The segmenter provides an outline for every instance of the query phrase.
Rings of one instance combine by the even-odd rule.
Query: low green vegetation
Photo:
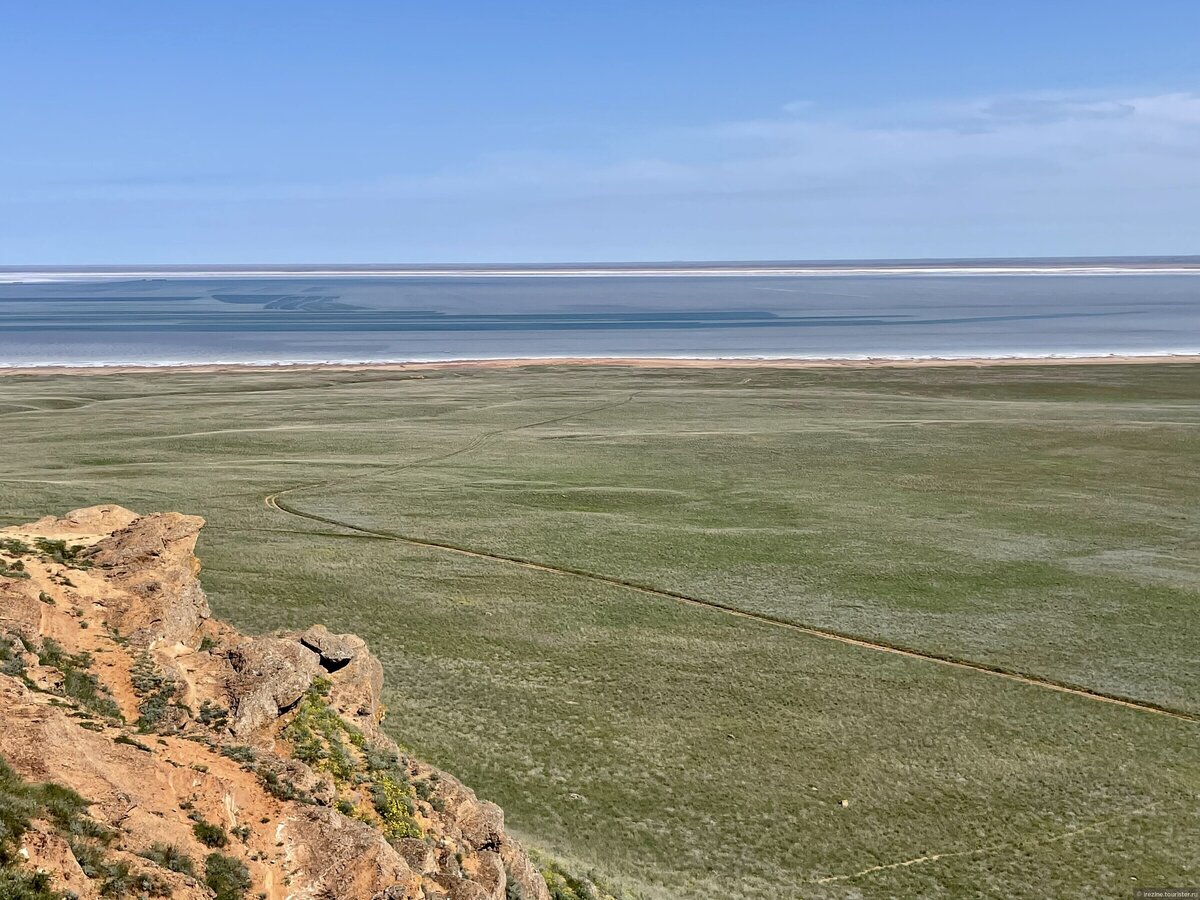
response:
[[[175,681],[161,671],[148,652],[140,651],[135,657],[130,672],[132,685],[139,697],[139,717],[136,724],[140,732],[172,732],[187,712],[177,701],[179,689]]]
[[[16,556],[26,555],[32,552],[28,545],[16,538],[0,538],[0,553]]]
[[[211,848],[225,848],[229,843],[228,835],[224,828],[219,825],[207,821],[197,813],[192,813],[193,822],[192,828],[193,833],[198,841],[205,846]]]
[[[384,373],[169,374],[3,379],[3,518],[14,524],[93,503],[117,502],[136,510],[175,509],[207,518],[199,549],[213,610],[248,632],[306,628],[314,622],[363,635],[386,666],[387,726],[401,743],[503,805],[510,828],[570,872],[592,872],[608,886],[653,900],[803,897],[985,896],[1126,898],[1132,886],[1193,883],[1200,771],[1195,723],[828,640],[609,584],[372,536],[269,509],[262,498],[283,489],[286,506],[368,529],[612,577],[775,618],[1064,682],[1199,714],[1200,479],[1195,478],[1200,367],[1177,365],[835,370],[542,368]],[[334,769],[345,761],[316,726],[307,751]],[[339,796],[370,817],[376,805],[363,783]],[[284,773],[268,773],[281,793],[294,790]],[[340,746],[361,763],[363,753],[342,733]],[[43,403],[70,396],[69,410]]]
[[[29,871],[21,866],[20,841],[34,819],[45,818],[53,821],[57,829],[69,832],[76,818],[86,813],[87,803],[76,794],[48,785],[32,785],[23,780],[0,758],[0,897],[15,900],[58,900],[60,895],[50,890],[49,878]]]
[[[155,874],[134,870],[125,860],[113,860],[99,847],[93,844],[82,844],[73,840],[70,846],[84,874],[98,884],[98,892],[100,897],[127,898],[170,897],[173,893],[169,882]]]
[[[0,558],[0,577],[18,579],[29,579],[30,575],[26,570],[23,560],[15,560],[11,561]]]
[[[534,853],[532,858],[546,882],[552,900],[635,900],[631,895],[605,885],[602,879],[594,873],[582,876],[569,872],[559,863]],[[519,889],[514,885],[506,900],[526,900],[519,896]]]
[[[330,682],[324,679],[317,679],[299,704],[292,718],[281,732],[281,737],[291,743],[295,757],[332,777],[339,794],[339,804],[350,814],[359,814],[359,796],[365,792],[369,797],[380,828],[390,840],[423,836],[415,818],[414,789],[395,754],[382,748],[370,745],[361,731],[348,723],[327,704]],[[432,793],[426,781],[426,792]]]
[[[214,893],[214,900],[242,900],[250,889],[251,883],[247,866],[239,859],[214,851],[205,858],[205,883]]]
[[[345,722],[326,702],[331,683],[323,679],[317,679],[299,703],[294,716],[280,735],[292,744],[294,756],[320,771],[328,772],[339,785],[347,785],[358,767],[358,760],[351,747],[363,747],[364,739],[362,733]]]
[[[64,540],[36,537],[35,544],[37,551],[59,564],[74,568],[88,568],[92,565],[89,559],[80,557],[80,553],[86,549],[83,545],[68,545]]]
[[[405,838],[418,838],[422,836],[422,830],[413,817],[415,809],[412,799],[412,787],[397,769],[387,771],[376,772],[370,786],[371,798],[374,809],[379,817],[383,833],[389,840],[397,840]]]
[[[86,652],[71,654],[53,639],[48,637],[43,640],[42,646],[37,652],[39,664],[59,670],[63,678],[61,690],[64,695],[74,700],[84,709],[108,719],[118,721],[122,719],[120,709],[94,674],[89,671],[93,662],[91,655]]]
[[[66,841],[85,875],[94,881],[100,897],[126,898],[170,896],[170,887],[165,881],[152,875],[133,871],[128,864],[111,858],[108,848],[117,834],[87,816],[88,802],[71,789],[52,783],[33,783],[20,778],[4,760],[0,758],[0,896],[6,900],[69,900],[66,896],[52,890],[48,878],[25,868],[19,852],[22,836],[37,822],[44,822]]]
[[[242,745],[223,745],[220,749],[221,755],[240,763],[252,763],[256,760],[257,756],[256,752],[250,747]]]
[[[311,802],[311,797],[303,791],[299,789],[288,776],[265,764],[254,767],[254,771],[258,775],[267,791],[273,796],[281,800],[303,802]]]
[[[26,669],[23,654],[28,652],[24,643],[19,637],[0,633],[0,674],[24,678]]]
[[[197,877],[195,863],[185,851],[174,845],[156,842],[139,855],[163,869],[193,877]]]
[[[115,743],[130,746],[143,752],[151,753],[152,749],[145,744],[127,735],[122,734],[113,739]]]
[[[63,895],[51,889],[51,879],[47,873],[28,873],[19,869],[0,865],[0,896],[8,900],[64,900]]]
[[[0,578],[28,579],[30,576],[25,567],[24,561],[19,558],[32,552],[28,546],[23,541],[13,538],[0,538]]]
[[[229,714],[228,710],[208,700],[203,700],[197,714],[198,721],[207,727],[218,730],[223,729],[228,725]]]

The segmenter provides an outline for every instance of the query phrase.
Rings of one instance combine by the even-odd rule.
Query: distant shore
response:
[[[0,283],[80,282],[137,279],[379,278],[546,278],[811,276],[898,275],[940,276],[1200,274],[1200,255],[1159,255],[1151,256],[1011,257],[972,258],[654,261],[547,263],[304,264],[206,264],[48,265],[0,265]]]
[[[388,371],[478,370],[569,366],[573,367],[682,368],[696,369],[727,368],[817,369],[970,367],[1061,366],[1182,364],[1200,364],[1200,354],[1173,354],[1165,355],[1043,356],[1039,357],[839,358],[818,359],[798,358],[547,357],[399,362],[218,363],[0,366],[0,377],[11,375],[108,375],[141,373],[192,374]]]

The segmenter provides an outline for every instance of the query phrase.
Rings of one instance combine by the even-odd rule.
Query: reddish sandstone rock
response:
[[[198,878],[157,866],[139,854],[164,843],[193,860],[198,876],[211,849],[199,840],[198,823],[217,829],[227,842],[220,851],[248,868],[252,896],[362,900],[504,900],[510,883],[525,900],[550,900],[547,887],[523,849],[505,830],[503,812],[452,777],[403,754],[380,728],[383,670],[362,639],[316,627],[252,639],[211,618],[193,553],[202,519],[173,513],[142,515],[108,504],[0,531],[33,547],[36,537],[66,542],[68,557],[33,551],[21,556],[29,578],[0,578],[0,637],[9,649],[9,674],[0,674],[0,756],[26,781],[62,784],[88,799],[86,818],[115,835],[98,852],[184,900],[211,896]],[[56,888],[87,899],[98,897],[99,882],[86,876],[53,823],[34,822],[22,845],[24,865],[47,872]],[[338,734],[354,776],[339,775],[322,749],[298,754],[296,744],[313,738],[290,729],[305,704],[320,707],[320,727]],[[364,782],[381,777],[366,766],[367,753],[393,761],[388,773],[411,815],[400,831],[387,829]],[[53,639],[73,669],[71,694],[63,668],[41,664],[31,649],[45,649]],[[79,686],[93,677],[96,695],[83,706]],[[314,693],[317,677],[327,683]]]

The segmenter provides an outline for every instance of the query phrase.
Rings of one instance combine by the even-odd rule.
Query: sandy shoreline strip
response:
[[[429,361],[417,362],[310,363],[240,363],[66,366],[61,365],[0,367],[0,376],[65,375],[107,375],[152,373],[171,374],[306,373],[435,371],[440,370],[481,370],[560,367],[676,368],[699,369],[729,368],[810,369],[836,368],[843,369],[962,367],[982,368],[991,367],[1200,364],[1200,354],[1139,356],[1121,355],[1067,357],[982,357],[901,359],[893,358],[839,359],[779,358],[670,358],[606,357],[600,358],[566,357]]]

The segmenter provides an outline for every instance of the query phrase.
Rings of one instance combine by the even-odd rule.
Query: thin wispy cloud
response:
[[[1188,190],[1200,185],[1200,94],[1185,92],[1106,95],[1043,92],[832,111],[802,100],[786,104],[776,115],[666,129],[625,137],[617,147],[587,147],[551,154],[513,147],[498,158],[481,159],[449,169],[420,172],[400,171],[382,176],[275,180],[257,173],[219,175],[186,172],[148,176],[120,175],[14,188],[21,192],[45,191],[55,195],[175,197],[237,195],[305,199],[372,196],[411,197],[517,193],[548,198],[612,193],[795,190],[829,183],[851,189],[889,179],[901,184],[941,179],[951,184],[993,176],[1007,180],[1085,185],[1110,190],[1169,184]]]
[[[159,172],[152,178],[113,176],[74,183],[11,182],[3,191],[10,202],[75,204],[121,216],[168,209],[171,222],[203,217],[216,230],[232,216],[259,217],[259,210],[285,209],[300,222],[338,223],[349,233],[361,233],[370,221],[406,222],[438,242],[425,256],[460,259],[462,239],[495,246],[503,234],[516,236],[492,254],[498,258],[532,257],[522,240],[543,242],[557,258],[751,258],[1109,254],[1191,247],[1188,228],[1200,203],[1200,94],[1181,92],[1023,93],[834,111],[806,102],[789,103],[771,115],[643,130],[600,143],[562,143],[551,152],[532,135],[528,146],[509,146],[451,165],[332,176],[328,169],[276,178],[250,169],[243,173]],[[346,254],[399,258],[414,253],[411,243]],[[595,249],[598,233],[607,236],[603,249]]]
[[[1100,99],[1046,94],[983,98],[824,115],[816,106],[798,112],[790,106],[777,117],[722,123],[692,132],[689,141],[705,141],[725,147],[727,160],[693,167],[697,178],[751,180],[755,185],[795,177],[928,171],[946,167],[949,174],[968,163],[983,166],[998,162],[1011,171],[1015,164],[1028,164],[1030,172],[1084,173],[1108,166],[1124,170],[1126,178],[1157,178],[1151,159],[1179,168],[1187,155],[1200,151],[1200,94],[1178,93]],[[1196,166],[1177,173],[1196,181]],[[1127,167],[1134,158],[1148,166],[1144,171]]]

